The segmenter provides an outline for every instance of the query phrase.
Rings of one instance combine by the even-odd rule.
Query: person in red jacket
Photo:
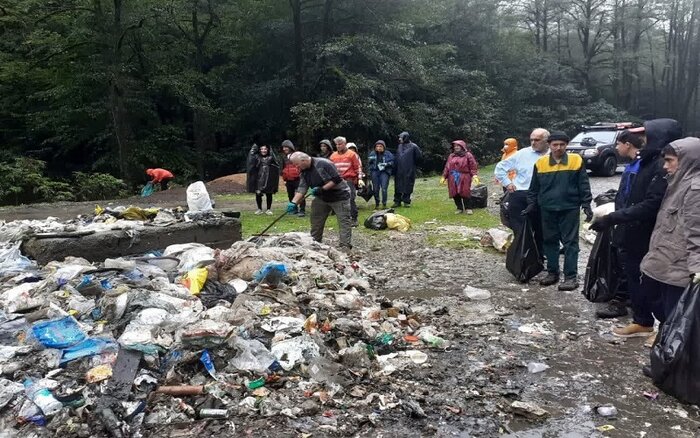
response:
[[[173,179],[174,177],[173,173],[165,169],[159,168],[150,168],[145,171],[147,175],[152,178],[151,182],[154,186],[159,183],[162,190],[167,190],[169,180]]]
[[[292,164],[290,157],[296,150],[292,141],[287,139],[283,141],[281,145],[283,154],[283,163],[282,176],[287,190],[289,201],[291,202],[295,195],[297,189],[300,183],[300,171],[298,167]],[[297,214],[298,217],[305,217],[305,211],[306,203],[303,198],[299,203],[296,210],[291,214]]]
[[[467,147],[466,143],[462,140],[456,140],[452,142],[452,152],[448,158],[442,175],[441,184],[447,184],[450,198],[454,200],[458,213],[473,214],[472,210],[467,208],[471,193],[472,178],[478,174],[478,163]]]
[[[358,224],[358,209],[355,201],[356,197],[356,189],[363,176],[361,162],[358,155],[352,150],[348,148],[348,144],[345,137],[336,137],[334,141],[337,150],[329,157],[336,167],[341,178],[347,182],[350,188],[351,194],[350,198],[352,226],[357,228]]]

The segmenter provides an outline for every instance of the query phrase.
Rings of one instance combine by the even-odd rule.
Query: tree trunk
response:
[[[298,93],[301,93],[303,89],[304,78],[303,59],[303,38],[301,12],[301,0],[289,0],[292,10],[294,29],[294,48],[295,70],[295,84]]]

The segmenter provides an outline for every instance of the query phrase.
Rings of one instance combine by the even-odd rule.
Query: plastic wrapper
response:
[[[86,339],[86,335],[73,317],[67,317],[56,320],[35,323],[32,327],[32,333],[35,339],[45,347],[62,349],[78,343]]]
[[[260,373],[266,372],[276,359],[260,341],[256,340],[249,340],[238,337],[234,337],[229,345],[237,350],[237,355],[229,361],[230,366],[238,370],[252,371]]]
[[[267,284],[271,286],[277,286],[288,274],[288,270],[284,264],[276,262],[268,262],[255,274],[254,281],[258,283]]]
[[[493,247],[501,252],[506,252],[512,242],[513,238],[513,233],[508,231],[497,229],[499,228],[493,228],[488,230],[488,233],[491,237],[493,241]]]
[[[394,229],[399,231],[404,232],[408,231],[411,227],[411,223],[410,219],[398,214],[392,213],[388,213],[385,215],[386,219],[386,224],[389,229]]]
[[[108,351],[118,351],[118,344],[113,341],[113,340],[105,338],[88,338],[72,346],[62,350],[61,354],[60,365],[63,366],[69,362],[75,360],[102,354]]]
[[[298,337],[282,341],[272,346],[271,352],[276,358],[284,370],[288,371],[294,368],[295,364],[306,363],[307,359],[319,356],[320,352],[319,346],[315,343],[313,339],[307,336]]]
[[[210,211],[213,209],[211,201],[205,185],[203,181],[198,181],[189,185],[186,191],[187,195],[188,212],[201,212]]]
[[[667,318],[661,329],[656,342],[651,351],[651,369],[653,381],[660,389],[685,403],[699,405],[700,401],[700,338],[700,284],[691,283],[685,290],[673,312]]]
[[[207,280],[208,274],[207,268],[196,268],[191,270],[183,277],[182,282],[183,285],[188,288],[191,294],[196,296],[199,295]]]
[[[528,217],[524,222],[523,231],[516,236],[515,240],[508,249],[506,257],[506,269],[519,281],[524,283],[527,282],[541,272],[544,268],[541,257],[538,250],[532,226]]]
[[[36,267],[36,265],[29,259],[21,254],[20,248],[21,241],[4,247],[0,247],[0,274],[5,275],[9,273],[20,272]]]

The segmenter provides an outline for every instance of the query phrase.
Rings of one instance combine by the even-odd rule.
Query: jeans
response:
[[[576,279],[578,271],[579,235],[580,216],[579,209],[572,209],[560,211],[541,209],[544,253],[547,259],[547,271],[550,273],[559,274],[559,255],[560,241],[564,248],[564,273],[565,279]]]
[[[295,180],[285,181],[285,184],[288,196],[289,201],[291,202],[295,195],[297,189],[300,183],[299,179]],[[297,208],[301,212],[305,212],[306,205],[306,201],[302,198]]]
[[[265,193],[266,201],[266,209],[269,210],[271,209],[273,194],[271,193]],[[263,194],[261,193],[256,193],[256,200],[257,208],[262,211],[262,202]]]
[[[646,275],[642,275],[641,284],[642,295],[646,298],[645,304],[658,320],[662,323],[669,317],[677,305],[679,300],[685,289],[684,287],[675,286],[660,282]],[[653,326],[653,320],[652,323],[646,326]]]
[[[372,180],[375,203],[378,206],[380,202],[380,193],[381,195],[381,203],[385,206],[387,202],[388,194],[388,188],[390,176],[387,172],[374,171],[371,175]]]
[[[311,227],[311,235],[314,240],[318,242],[322,242],[325,224],[329,215],[332,211],[336,214],[339,230],[340,247],[352,248],[351,242],[352,228],[352,223],[350,211],[350,201],[346,200],[333,202],[327,202],[318,197],[311,202],[311,215],[310,219]]]

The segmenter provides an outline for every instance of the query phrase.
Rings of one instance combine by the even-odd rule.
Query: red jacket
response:
[[[471,189],[472,177],[478,173],[478,165],[476,160],[470,152],[466,152],[464,155],[460,155],[452,153],[448,158],[443,173],[443,177],[447,180],[450,199],[458,195],[465,198],[469,198],[471,194]]]
[[[292,164],[288,157],[284,161],[284,166],[282,170],[282,177],[284,181],[294,181],[300,179],[300,170],[296,166]]]
[[[174,175],[169,171],[165,169],[159,168],[153,169],[147,169],[146,172],[152,179],[152,183],[159,183],[165,179],[173,179]]]
[[[343,153],[335,152],[330,156],[330,160],[335,164],[339,174],[343,179],[357,184],[359,176],[362,172],[361,162],[358,155],[353,151],[348,149]]]

